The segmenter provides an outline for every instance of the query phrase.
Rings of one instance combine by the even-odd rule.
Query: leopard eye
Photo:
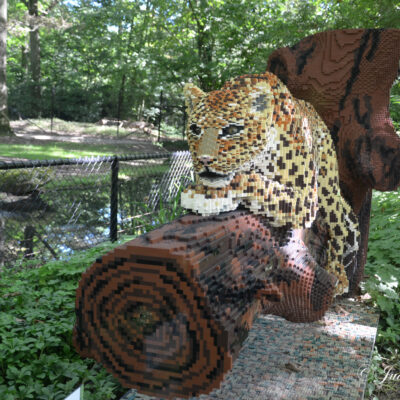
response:
[[[199,136],[200,135],[202,130],[201,129],[198,125],[194,124],[191,124],[189,130],[190,128],[191,133],[197,136]]]
[[[234,125],[232,124],[222,129],[222,132],[221,137],[225,137],[227,138],[240,135],[244,128],[244,126],[240,125]]]

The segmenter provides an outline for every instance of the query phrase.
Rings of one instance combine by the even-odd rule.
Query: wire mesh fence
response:
[[[0,268],[12,268],[27,260],[31,260],[35,263],[45,261],[52,258],[63,258],[78,250],[88,248],[107,239],[116,240],[121,234],[142,234],[155,225],[166,222],[168,215],[179,216],[183,211],[175,200],[181,188],[193,179],[190,152],[178,152],[170,154],[148,154],[87,158],[68,160],[56,160],[17,162],[0,162]]]

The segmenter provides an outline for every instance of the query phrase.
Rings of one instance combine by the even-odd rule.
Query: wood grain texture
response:
[[[274,73],[284,82],[295,97],[308,101],[313,105],[330,130],[336,149],[339,165],[341,191],[359,217],[361,236],[361,243],[356,263],[349,270],[350,294],[356,293],[363,274],[367,251],[371,198],[372,189],[383,190],[395,190],[400,185],[400,138],[395,132],[389,113],[390,89],[399,72],[400,48],[400,29],[346,29],[319,33],[305,38],[294,46],[279,49],[270,54],[267,70]]]
[[[77,290],[74,344],[81,356],[95,358],[126,387],[137,388],[139,392],[168,398],[187,397],[209,392],[220,384],[236,358],[258,312],[280,315],[292,321],[305,322],[319,320],[331,304],[336,278],[317,265],[310,255],[300,235],[303,230],[268,229],[262,218],[245,211],[234,211],[211,217],[188,215],[118,247],[94,263],[83,275]]]

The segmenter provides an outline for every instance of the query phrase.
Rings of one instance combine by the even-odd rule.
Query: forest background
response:
[[[182,89],[185,82],[192,81],[206,91],[219,88],[229,78],[245,73],[260,73],[265,72],[268,56],[274,49],[293,44],[308,35],[328,29],[357,28],[400,28],[400,6],[397,0],[334,0],[328,1],[312,0],[232,0],[117,0],[8,0],[7,54],[8,113],[11,119],[47,117],[54,116],[64,120],[94,122],[104,117],[137,120],[146,119],[154,123],[159,115],[160,98],[166,123],[180,131],[184,122]],[[400,121],[400,85],[398,81],[392,89],[392,119]],[[0,73],[0,85],[6,76]]]

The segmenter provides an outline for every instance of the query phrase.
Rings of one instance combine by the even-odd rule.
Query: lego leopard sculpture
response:
[[[188,140],[196,175],[196,184],[191,185],[182,193],[181,202],[182,206],[202,215],[210,215],[236,209],[240,204],[255,214],[262,215],[271,226],[291,229],[310,228],[318,215],[318,221],[324,225],[328,232],[326,269],[338,279],[335,295],[346,293],[348,286],[345,266],[351,263],[358,250],[358,223],[355,215],[340,193],[337,158],[329,130],[310,103],[294,98],[284,84],[272,72],[261,75],[245,75],[228,81],[221,90],[205,93],[194,85],[186,84],[184,91],[188,114]]]

